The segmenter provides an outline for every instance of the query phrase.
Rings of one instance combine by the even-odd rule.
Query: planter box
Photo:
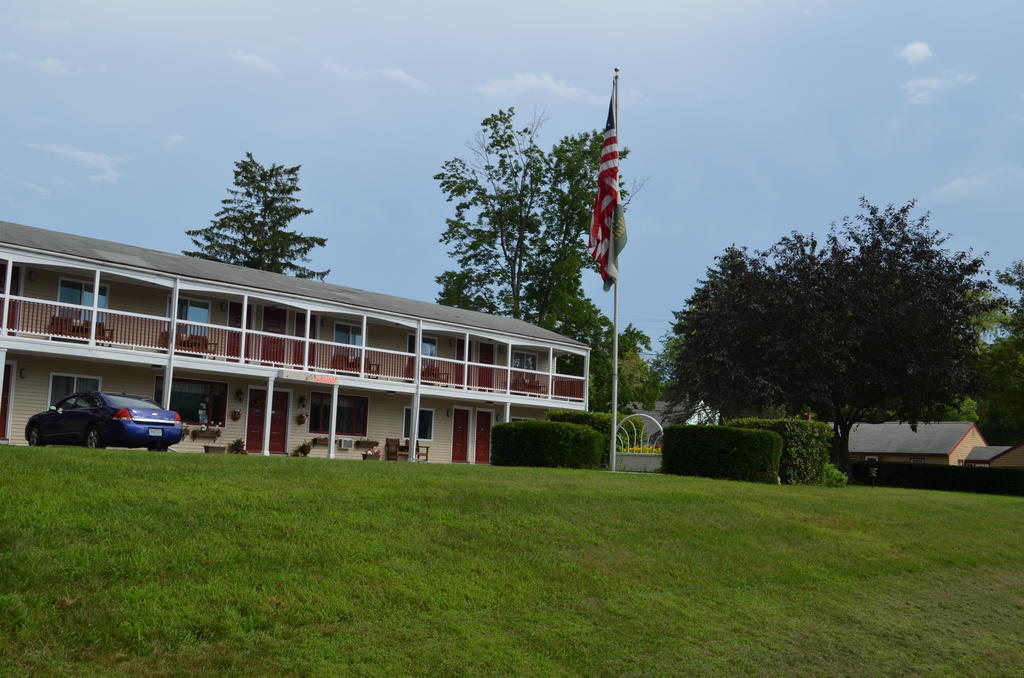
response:
[[[190,434],[193,441],[197,439],[209,439],[214,440],[220,436],[220,433],[213,431],[194,430],[190,432]]]
[[[377,460],[377,461],[381,460],[381,454],[365,453],[365,451],[362,455],[362,460]]]
[[[357,449],[371,449],[375,448],[379,446],[379,441],[373,440],[356,440],[354,447]]]
[[[226,446],[212,445],[204,445],[204,452],[210,454],[222,454],[226,453]]]
[[[328,437],[318,437],[312,439],[311,444],[312,447],[317,447],[321,446],[324,447],[328,447]]]
[[[650,453],[620,453],[616,455],[616,471],[639,472],[654,472],[662,466],[662,455]]]

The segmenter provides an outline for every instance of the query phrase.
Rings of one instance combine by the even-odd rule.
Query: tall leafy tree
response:
[[[184,251],[185,255],[305,278],[323,279],[330,271],[314,271],[303,265],[310,261],[308,255],[314,248],[326,245],[326,238],[305,235],[291,230],[287,226],[298,216],[312,213],[311,209],[300,207],[297,194],[300,190],[298,183],[300,166],[288,167],[276,164],[266,167],[257,162],[250,152],[245,158],[235,163],[234,188],[228,188],[229,197],[222,201],[222,206],[208,227],[186,231],[196,249]]]
[[[879,208],[861,199],[862,213],[833,227],[823,240],[794,232],[765,251],[752,254],[742,248],[728,247],[677,315],[674,376],[680,390],[693,400],[703,400],[727,414],[769,407],[785,407],[794,412],[812,411],[833,422],[836,435],[835,462],[847,468],[850,430],[857,422],[895,420],[913,423],[935,420],[976,387],[979,334],[976,319],[993,310],[989,281],[979,279],[983,258],[945,248],[946,237],[928,227],[928,215],[911,218],[913,203]]]
[[[979,391],[977,410],[979,425],[989,443],[997,445],[1016,444],[1024,440],[1024,261],[1018,261],[1008,268],[998,273],[998,281],[1016,292],[1016,299],[1007,300],[1007,307],[998,319],[990,341],[982,349],[981,365],[986,379],[984,388]]]
[[[457,267],[436,276],[440,287],[438,303],[526,320],[590,344],[591,348],[591,408],[610,409],[611,323],[582,291],[582,271],[598,268],[585,251],[584,238],[589,231],[603,137],[597,130],[564,137],[547,152],[537,143],[542,120],[535,119],[522,128],[516,125],[514,108],[488,115],[469,147],[470,157],[449,159],[434,178],[455,209],[441,237]],[[650,369],[639,353],[651,343],[641,331],[629,327],[620,336],[620,389],[625,403],[632,393],[637,401],[650,402]],[[568,358],[559,362],[568,370],[582,371],[582,362]]]

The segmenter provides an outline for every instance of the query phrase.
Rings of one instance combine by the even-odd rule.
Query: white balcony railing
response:
[[[14,336],[33,337],[106,347],[164,353],[169,350],[171,327],[175,327],[174,353],[186,356],[328,374],[340,374],[399,383],[414,383],[416,379],[416,354],[386,349],[357,346],[205,323],[181,320],[173,324],[170,318],[108,309],[95,309],[95,323],[93,307],[46,301],[11,295],[8,299],[6,334]],[[518,369],[433,356],[421,356],[420,384],[484,392],[581,402],[585,401],[586,379],[582,377]]]

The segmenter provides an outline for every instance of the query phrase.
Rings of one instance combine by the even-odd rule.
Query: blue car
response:
[[[29,444],[35,446],[50,444],[83,445],[88,448],[119,447],[145,447],[151,450],[164,450],[182,440],[183,426],[178,412],[163,409],[151,399],[131,394],[88,391],[73,394],[50,406],[48,410],[32,416],[26,424],[25,435]]]

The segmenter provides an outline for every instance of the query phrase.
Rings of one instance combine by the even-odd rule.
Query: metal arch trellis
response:
[[[633,450],[642,451],[644,447],[660,447],[662,442],[663,428],[660,422],[649,414],[632,414],[622,419],[616,429],[616,452],[620,453]]]

